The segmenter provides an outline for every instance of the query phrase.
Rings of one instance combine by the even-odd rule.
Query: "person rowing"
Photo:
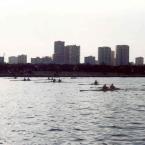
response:
[[[102,88],[103,91],[108,91],[109,89],[105,83]]]
[[[25,80],[27,81],[31,81],[29,77]]]
[[[52,82],[55,83],[56,81],[56,79],[53,79]]]
[[[57,81],[60,83],[63,81],[60,79]]]
[[[98,85],[98,81],[96,80],[95,79],[94,85]]]
[[[110,87],[107,87],[105,83],[101,90],[102,91],[111,91],[120,90],[120,88],[116,88],[113,83],[112,85],[111,83]]]
[[[113,83],[112,85],[111,83],[110,88],[111,91],[116,89],[116,88]]]
[[[23,81],[26,81],[26,78],[24,77]]]

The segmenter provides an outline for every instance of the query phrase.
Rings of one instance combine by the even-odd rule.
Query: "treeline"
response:
[[[132,74],[139,74],[144,75],[145,73],[145,66],[137,66],[133,65],[123,66],[115,66],[97,65],[87,65],[83,64],[77,65],[59,65],[53,64],[45,65],[40,64],[36,65],[32,64],[0,64],[0,73],[13,74],[25,74],[23,73],[32,74],[34,72],[41,71],[46,72],[44,71],[58,72],[56,73],[63,72],[93,72],[105,74],[112,73],[119,74],[123,74],[127,75]]]

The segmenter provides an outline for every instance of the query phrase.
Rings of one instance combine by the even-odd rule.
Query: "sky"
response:
[[[27,54],[29,59],[32,57],[40,56],[52,56],[54,49],[54,41],[60,40],[65,41],[65,45],[72,44],[81,45],[81,62],[83,62],[84,55],[85,56],[93,55],[97,58],[98,47],[103,46],[110,46],[114,51],[116,45],[126,44],[130,46],[130,61],[134,61],[135,57],[141,56],[145,57],[145,0],[0,0],[0,55],[5,55],[6,59],[10,56],[15,56],[21,54]]]

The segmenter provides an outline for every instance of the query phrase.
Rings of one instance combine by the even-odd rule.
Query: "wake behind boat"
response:
[[[98,89],[92,90],[80,90],[80,92],[91,91],[100,91],[105,92],[112,91],[110,92],[114,91],[123,90],[119,88],[116,88],[112,90],[110,89],[106,90],[100,89],[96,90]]]

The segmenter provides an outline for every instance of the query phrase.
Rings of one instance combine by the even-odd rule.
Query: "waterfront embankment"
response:
[[[123,66],[115,66],[97,65],[86,65],[82,64],[76,65],[66,65],[48,64],[14,64],[0,64],[0,77],[23,77],[27,76],[32,77],[145,77],[145,66],[137,66],[133,65]]]
[[[145,77],[145,74],[129,74],[113,73],[106,73],[90,72],[65,72],[67,71],[62,72],[46,71],[34,71],[28,74],[29,73],[17,73],[13,74],[7,73],[0,73],[0,77]]]

